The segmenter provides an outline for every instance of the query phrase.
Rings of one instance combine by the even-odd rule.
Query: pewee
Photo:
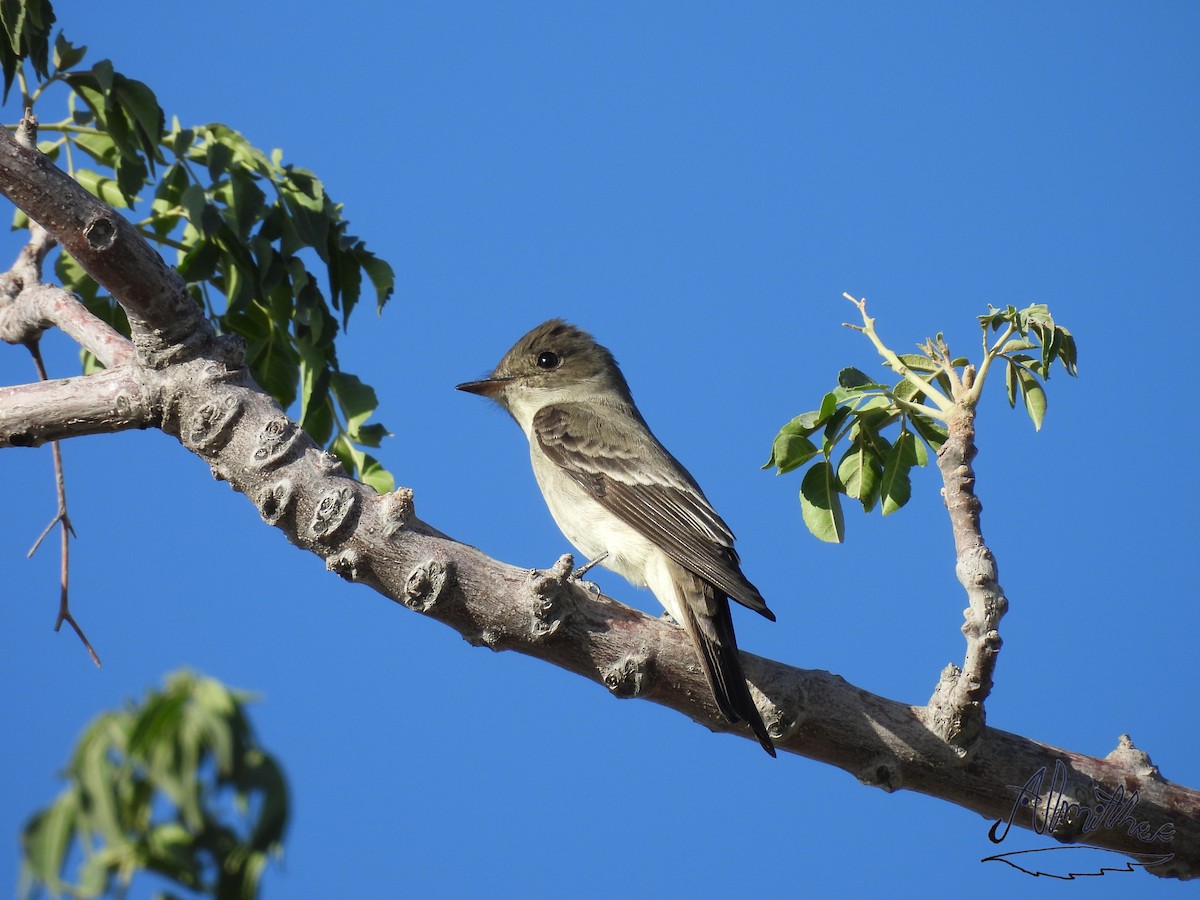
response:
[[[746,721],[767,753],[775,755],[773,743],[752,698],[741,667],[728,600],[734,600],[772,620],[776,619],[760,594],[741,572],[730,529],[713,509],[690,474],[654,437],[635,405],[626,382],[611,353],[578,328],[554,318],[529,332],[510,349],[487,379],[457,385],[457,389],[489,397],[505,408],[520,425],[529,441],[533,472],[552,515],[564,535],[580,552],[639,586],[646,586],[688,634],[717,706],[730,722]]]

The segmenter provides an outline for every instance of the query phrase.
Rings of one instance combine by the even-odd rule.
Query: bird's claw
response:
[[[601,554],[573,572],[571,578],[577,581],[581,581],[584,575],[595,566],[604,561],[610,554],[606,551]]]

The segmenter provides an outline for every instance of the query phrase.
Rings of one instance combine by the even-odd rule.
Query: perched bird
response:
[[[751,696],[741,667],[728,600],[732,599],[774,621],[762,596],[741,572],[732,532],[715,512],[690,474],[655,438],[634,403],[628,386],[611,353],[585,332],[558,318],[535,327],[510,349],[487,379],[457,385],[457,389],[492,398],[510,413],[528,436],[533,472],[552,515],[562,532],[581,553],[639,586],[647,586],[689,637],[719,710],[731,722],[746,721],[765,750],[775,757],[775,748]]]

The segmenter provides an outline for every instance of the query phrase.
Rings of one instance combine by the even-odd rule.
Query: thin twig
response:
[[[50,531],[57,525],[61,525],[60,603],[54,630],[58,633],[64,621],[69,623],[83,643],[96,666],[101,667],[101,660],[80,626],[71,613],[69,607],[69,554],[70,538],[76,536],[67,508],[64,470],[59,442],[51,441],[51,448],[54,467],[58,506],[57,513],[29,551],[28,556],[32,556]],[[41,381],[48,380],[38,341],[34,340],[26,343]]]
[[[863,319],[863,326],[845,323],[847,327],[865,334],[870,340],[891,369],[920,390],[938,409],[925,409],[925,414],[944,421],[954,407],[953,402],[903,363],[895,353],[883,343],[876,333],[874,327],[875,319],[866,313],[866,299],[857,299],[848,293],[842,295],[857,307]]]

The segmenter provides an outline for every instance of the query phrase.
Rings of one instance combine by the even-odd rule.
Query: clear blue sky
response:
[[[630,3],[171,4],[126,0],[116,22],[99,3],[58,3],[68,36],[155,89],[164,108],[187,124],[221,120],[321,175],[361,236],[397,267],[398,294],[380,320],[364,307],[352,322],[340,359],[378,389],[391,438],[381,453],[429,523],[516,566],[547,566],[568,549],[537,495],[521,434],[505,415],[451,387],[486,372],[521,333],[556,314],[589,329],[618,356],[645,416],[737,532],[745,569],[780,617],[775,625],[744,613],[736,620],[744,649],[804,667],[826,669],[892,699],[925,703],[944,664],[963,660],[962,607],[936,472],[920,473],[912,506],[888,520],[850,515],[846,546],[820,545],[801,527],[797,479],[759,471],[778,425],[813,406],[843,365],[876,366],[841,291],[868,296],[884,337],[902,350],[941,329],[960,353],[975,353],[985,304],[1046,302],[1080,341],[1080,379],[1054,376],[1042,434],[995,392],[982,408],[977,466],[985,529],[1010,601],[989,724],[1100,757],[1127,731],[1172,780],[1200,788],[1195,551],[1197,404],[1192,393],[1200,235],[1200,8],[1191,3],[796,4]],[[864,788],[846,773],[793,756],[771,761],[752,742],[711,734],[665,708],[613,699],[597,686],[521,656],[471,648],[453,632],[327,573],[319,559],[296,550],[172,438],[149,432],[75,440],[64,447],[74,523],[73,606],[106,664],[97,672],[71,634],[53,634],[58,557],[50,546],[31,562],[23,554],[54,510],[49,449],[1,451],[0,600],[0,886],[15,883],[18,826],[59,790],[55,775],[87,720],[186,665],[263,696],[252,711],[261,741],[283,759],[295,796],[285,864],[266,875],[266,897],[775,895],[925,893],[932,877],[989,898],[1026,890],[1121,897],[1183,890],[1142,875],[1111,875],[1083,886],[1046,883],[979,859],[996,851],[979,816],[922,796]],[[24,351],[0,348],[0,384],[32,378]],[[73,350],[57,339],[47,348],[55,375],[77,372]],[[653,597],[605,577],[606,591],[655,612]]]

